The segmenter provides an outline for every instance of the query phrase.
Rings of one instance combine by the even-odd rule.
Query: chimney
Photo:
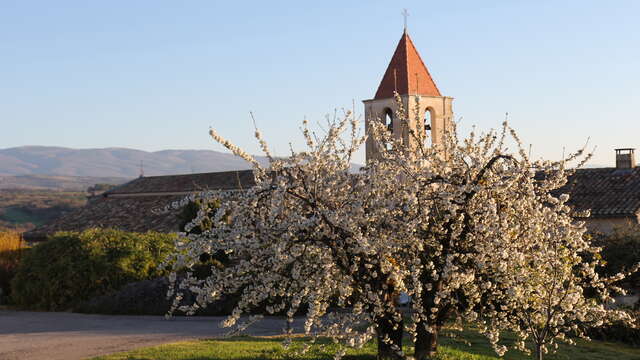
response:
[[[618,148],[620,149],[615,149],[616,153],[616,169],[630,169],[634,168],[636,164],[634,152],[635,148]]]

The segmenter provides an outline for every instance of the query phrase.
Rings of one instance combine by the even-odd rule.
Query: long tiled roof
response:
[[[124,184],[109,191],[104,195],[108,196],[112,195],[158,193],[174,193],[193,192],[207,190],[231,190],[251,187],[255,184],[252,170],[244,170],[240,171],[232,171],[177,175],[161,176],[141,177]]]
[[[57,231],[76,231],[94,227],[109,227],[138,232],[151,231],[170,232],[178,230],[178,210],[158,211],[175,201],[183,199],[186,194],[206,190],[229,190],[250,188],[254,184],[253,173],[248,171],[238,171],[168,176],[145,177],[134,180],[101,195],[90,201],[87,205],[45,225],[39,227],[25,234],[25,239],[33,241],[44,240],[46,236]],[[640,169],[593,168],[577,170],[568,183],[560,192],[568,193],[570,197],[569,204],[578,210],[590,209],[593,217],[635,217],[640,209]]]
[[[93,200],[83,207],[69,213],[51,222],[36,228],[24,234],[24,238],[28,241],[45,241],[47,236],[59,231],[80,231],[91,228],[114,228],[127,231],[138,232],[154,231],[163,232],[171,232],[178,231],[178,211],[161,211],[168,205],[185,197],[183,196],[140,196],[136,197],[106,197]]]
[[[156,231],[161,232],[169,232],[178,231],[179,221],[178,216],[179,210],[163,211],[166,206],[183,199],[189,194],[207,190],[236,190],[249,188],[255,184],[253,174],[251,170],[235,171],[180,175],[144,177],[136,179],[90,199],[84,207],[75,210],[47,224],[38,227],[24,234],[25,239],[29,241],[40,241],[45,240],[47,236],[58,231],[80,231],[85,229],[97,227],[104,228],[116,228],[122,230],[136,232]]]
[[[570,194],[569,204],[578,210],[584,210],[591,209],[591,217],[634,217],[640,209],[640,168],[627,169],[607,168],[595,168],[591,169],[580,169],[570,178],[568,183],[561,191]]]

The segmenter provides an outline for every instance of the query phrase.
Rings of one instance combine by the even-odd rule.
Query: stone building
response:
[[[578,169],[574,175],[570,177],[567,185],[559,191],[570,195],[569,205],[578,210],[590,210],[591,216],[585,219],[589,230],[607,233],[612,231],[617,227],[633,224],[638,224],[640,219],[640,169],[636,165],[634,153],[634,149],[630,148],[616,149],[616,167]]]

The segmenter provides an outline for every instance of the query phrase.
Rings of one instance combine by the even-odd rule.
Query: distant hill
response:
[[[4,149],[0,149],[0,176],[43,175],[94,177],[110,177],[130,179],[140,176],[140,163],[143,162],[145,176],[182,174],[249,169],[251,165],[232,154],[224,153],[208,150],[167,150],[152,152],[123,148],[85,149],[74,149],[59,147],[31,146],[25,146]],[[264,157],[258,160],[265,162]]]

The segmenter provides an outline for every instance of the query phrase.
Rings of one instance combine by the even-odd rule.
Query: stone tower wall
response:
[[[449,97],[417,95],[402,95],[400,98],[408,118],[408,126],[415,131],[424,131],[424,122],[427,111],[431,114],[431,119],[430,124],[431,130],[427,132],[427,145],[436,145],[442,143],[442,141],[446,127],[450,127],[453,117],[453,98]],[[369,129],[370,124],[375,121],[384,123],[386,111],[391,110],[393,114],[393,134],[395,139],[401,139],[405,143],[412,143],[413,141],[406,126],[402,126],[401,120],[396,116],[397,106],[395,98],[364,100],[365,112],[365,123],[366,129]],[[377,150],[372,138],[368,138],[366,145],[366,155],[367,161],[371,159],[375,158]],[[417,117],[415,113],[417,108],[419,112]],[[420,119],[418,124],[416,119]],[[418,105],[416,108],[416,101]]]

